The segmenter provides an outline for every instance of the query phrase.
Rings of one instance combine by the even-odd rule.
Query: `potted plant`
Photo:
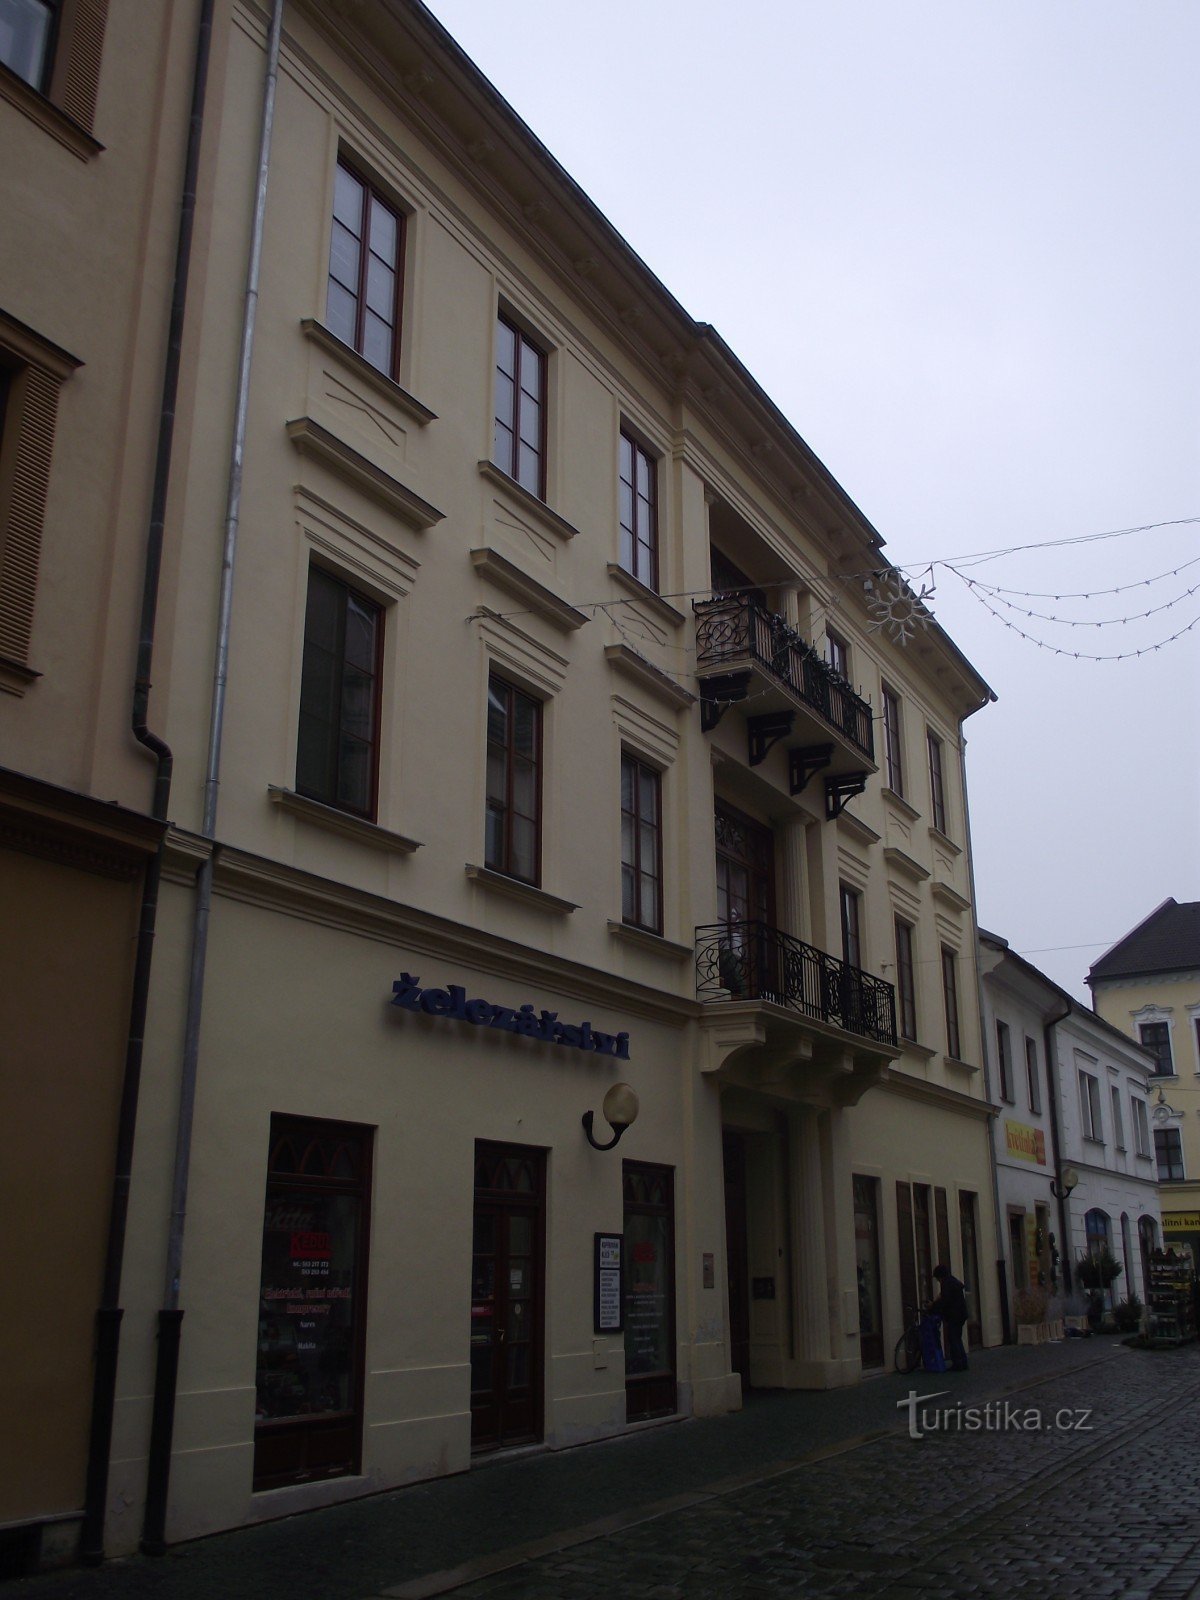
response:
[[[1123,1269],[1106,1244],[1102,1244],[1080,1258],[1076,1267],[1076,1275],[1080,1284],[1089,1289],[1106,1290],[1121,1274]]]
[[[1122,1333],[1134,1333],[1140,1328],[1143,1306],[1136,1292],[1131,1291],[1129,1295],[1117,1304],[1114,1315],[1118,1331]]]

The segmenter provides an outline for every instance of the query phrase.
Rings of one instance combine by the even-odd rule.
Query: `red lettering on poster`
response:
[[[656,1258],[656,1251],[653,1243],[649,1241],[639,1241],[634,1243],[633,1250],[633,1259],[636,1264],[652,1264]]]
[[[331,1234],[327,1232],[294,1232],[291,1237],[291,1254],[293,1258],[316,1259],[329,1260],[332,1254],[332,1246]]]

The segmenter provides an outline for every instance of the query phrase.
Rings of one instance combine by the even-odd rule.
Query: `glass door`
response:
[[[855,1175],[853,1181],[858,1302],[859,1306],[861,1362],[865,1368],[883,1367],[884,1347],[880,1277],[877,1184],[873,1178]]]
[[[677,1407],[674,1308],[673,1172],[670,1168],[634,1162],[623,1162],[625,1274],[625,1350],[627,1421],[673,1414]]]
[[[541,1150],[476,1143],[470,1333],[472,1448],[479,1451],[535,1441],[541,1438],[543,1374],[543,1292],[545,1153]]]

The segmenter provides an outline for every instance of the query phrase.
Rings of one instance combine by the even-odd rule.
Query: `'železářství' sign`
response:
[[[623,1060],[629,1060],[629,1033],[610,1034],[593,1029],[589,1021],[573,1024],[560,1023],[557,1013],[543,1009],[539,1013],[530,1002],[517,1007],[505,1007],[480,998],[468,998],[464,987],[452,984],[442,988],[422,988],[418,977],[404,972],[393,984],[392,1005],[406,1010],[508,1032],[547,1043],[611,1056]]]

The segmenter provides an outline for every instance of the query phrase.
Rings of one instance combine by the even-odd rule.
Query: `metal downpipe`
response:
[[[104,1533],[122,1311],[119,1303],[146,1021],[163,854],[162,842],[146,869],[139,916],[102,1293],[96,1317],[96,1348],[80,1551],[83,1561],[96,1565],[104,1559]],[[137,662],[131,709],[131,728],[135,738],[155,757],[156,766],[151,815],[165,825],[169,813],[173,760],[169,746],[148,727],[148,710],[166,510],[194,224],[197,179],[211,41],[213,0],[201,0],[166,352],[150,515],[147,529]]]
[[[273,0],[268,40],[256,184],[244,306],[226,510],[204,799],[202,834],[213,844],[197,875],[192,940],[163,1306],[160,1310],[155,1385],[142,1548],[151,1555],[166,1552],[165,1531],[177,1386],[177,1373],[182,1317],[179,1301],[212,894],[221,751],[228,670],[234,572],[238,535],[250,382],[281,37],[283,0]]]

